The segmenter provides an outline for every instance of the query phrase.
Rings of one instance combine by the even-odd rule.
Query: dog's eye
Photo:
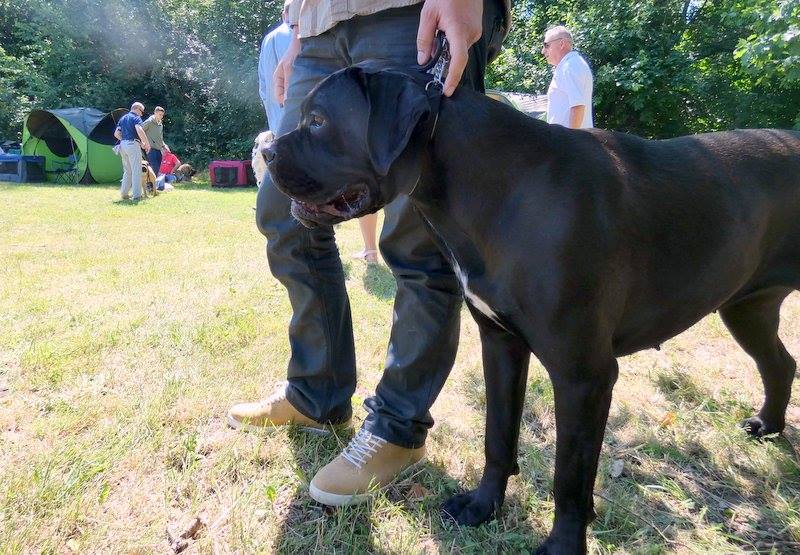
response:
[[[309,126],[314,128],[318,128],[322,127],[325,123],[325,118],[316,113],[311,115]]]

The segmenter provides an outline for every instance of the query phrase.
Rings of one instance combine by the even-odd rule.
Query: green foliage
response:
[[[20,137],[23,116],[31,108],[55,108],[71,106],[91,106],[106,110],[129,106],[135,99],[143,102],[150,111],[155,105],[166,106],[166,140],[182,158],[200,166],[213,157],[247,157],[253,136],[266,125],[257,87],[258,48],[265,31],[279,19],[283,3],[276,0],[0,0],[0,43],[7,46],[0,55],[0,136]]]
[[[30,107],[31,102],[26,92],[31,89],[28,77],[30,73],[30,67],[23,58],[10,57],[0,45],[0,105],[4,109],[0,109],[0,129],[13,129],[19,127],[25,114]]]
[[[30,109],[90,105],[107,111],[140,100],[150,109],[156,105],[166,106],[166,139],[181,158],[201,167],[211,158],[247,157],[253,136],[264,127],[265,118],[257,90],[257,53],[264,33],[280,18],[281,0],[0,0],[0,137],[20,137],[23,118]],[[517,0],[514,5],[514,24],[500,56],[487,71],[487,86],[505,90],[545,93],[552,73],[539,51],[544,29],[560,22],[574,30],[577,48],[585,55],[595,72],[595,121],[598,126],[658,137],[739,127],[800,126],[800,0],[601,0]]]
[[[753,34],[739,41],[735,54],[746,68],[757,75],[778,76],[790,83],[797,83],[800,79],[800,0],[782,0],[778,2],[761,0],[758,4],[760,9],[756,15]]]
[[[488,72],[489,85],[500,89],[544,93],[552,72],[539,52],[544,32],[550,25],[565,24],[574,32],[576,45],[592,66],[595,77],[594,109],[596,126],[626,131],[652,137],[668,137],[682,134],[742,127],[791,127],[799,116],[800,84],[788,78],[798,68],[796,52],[785,47],[782,54],[759,43],[772,57],[744,56],[742,48],[766,33],[765,27],[796,47],[800,42],[790,29],[797,27],[797,0],[780,3],[780,19],[771,11],[775,0],[646,0],[635,2],[619,0],[590,1],[582,0],[520,0],[514,7],[514,26],[505,44],[506,49]],[[766,71],[767,64],[777,68],[778,59],[782,69],[792,65],[792,71]]]

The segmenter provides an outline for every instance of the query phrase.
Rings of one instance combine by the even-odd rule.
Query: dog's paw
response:
[[[469,526],[476,526],[491,519],[496,512],[498,513],[502,500],[495,497],[482,494],[479,490],[472,490],[472,491],[454,496],[445,502],[442,508],[443,513],[447,516],[451,518],[460,525]]]
[[[742,421],[740,425],[751,437],[760,438],[770,434],[779,433],[783,431],[783,425],[772,424],[764,420],[759,416],[754,416]]]
[[[565,543],[556,542],[552,537],[548,537],[546,541],[539,546],[534,552],[534,555],[584,555],[586,552],[585,546],[580,543],[577,544],[573,542]]]

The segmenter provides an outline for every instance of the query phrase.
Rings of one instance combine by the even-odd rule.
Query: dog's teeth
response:
[[[351,212],[352,211],[352,207],[349,203],[347,199],[346,200],[345,195],[342,195],[342,200],[348,208]]]

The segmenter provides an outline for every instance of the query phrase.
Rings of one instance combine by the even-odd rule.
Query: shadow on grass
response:
[[[345,553],[368,552],[372,543],[371,533],[372,527],[371,523],[372,503],[348,507],[333,508],[318,504],[308,495],[308,486],[317,471],[335,457],[347,443],[354,431],[348,428],[338,435],[318,436],[295,429],[289,436],[294,457],[294,471],[301,485],[274,505],[276,514],[281,521],[274,543],[277,553],[341,552]]]
[[[346,282],[350,277],[352,273],[353,267],[351,262],[350,261],[342,260],[342,270],[344,278]]]
[[[371,295],[383,300],[393,299],[396,293],[397,287],[395,279],[389,268],[382,264],[368,264],[363,279],[363,284],[365,288]]]
[[[441,505],[451,496],[461,491],[458,482],[449,475],[444,465],[430,461],[403,474],[398,481],[376,493],[373,499],[361,505],[334,508],[322,506],[311,499],[308,493],[308,485],[316,472],[339,453],[354,431],[338,436],[318,437],[298,431],[290,435],[295,461],[295,473],[302,485],[275,501],[274,510],[281,521],[274,545],[278,553],[369,553],[402,552],[400,545],[385,545],[387,537],[403,542],[403,538],[394,536],[397,527],[428,538],[423,542],[436,552],[466,551],[471,552],[529,552],[540,540],[527,522],[522,502],[513,495],[508,498],[501,518],[476,528],[460,527],[441,512]]]
[[[43,182],[37,183],[9,183],[9,185],[41,189],[87,189],[91,188],[98,189],[120,189],[120,182],[118,181],[115,183],[93,183],[89,184],[71,183],[64,184],[64,183]]]
[[[251,186],[218,187],[211,186],[210,182],[197,182],[187,183],[183,182],[176,185],[174,190],[203,190],[218,193],[234,193],[249,192],[255,195],[258,190],[255,185]]]
[[[544,539],[532,526],[528,518],[526,503],[515,494],[508,495],[498,517],[477,527],[461,526],[454,522],[451,517],[442,511],[441,507],[449,498],[467,490],[450,476],[443,465],[435,463],[429,463],[420,479],[422,484],[434,494],[424,500],[424,510],[419,523],[420,527],[430,522],[430,535],[437,545],[437,552],[524,553],[532,552]]]
[[[624,424],[638,417],[625,406],[609,421],[600,469],[601,478],[595,490],[595,500],[599,515],[592,527],[595,539],[609,551],[620,549],[631,550],[695,551],[685,540],[708,542],[707,532],[714,529],[717,540],[704,548],[728,550],[733,546],[746,552],[779,553],[800,552],[800,544],[792,539],[792,510],[780,511],[774,505],[784,499],[797,499],[797,489],[800,485],[800,470],[791,439],[793,429],[767,446],[745,436],[745,432],[737,427],[742,407],[735,399],[716,398],[685,374],[656,377],[656,384],[671,401],[678,420],[667,429],[660,425],[643,441],[618,434]],[[724,460],[708,449],[720,438],[704,437],[703,425],[715,430],[716,437],[723,433],[726,451],[732,455]],[[624,461],[624,472],[614,478],[610,473],[609,458]],[[765,474],[760,470],[775,461],[776,455],[785,461]],[[681,419],[702,423],[699,430],[694,426],[681,427]],[[765,449],[764,453],[752,452],[752,446]]]
[[[688,376],[680,376],[680,386],[675,386],[676,379],[655,378],[656,386],[671,394],[672,408],[680,413],[673,425],[656,427],[646,414],[623,404],[609,421],[594,497],[599,517],[591,524],[590,536],[600,552],[660,553],[665,552],[719,552],[798,553],[796,504],[800,487],[800,467],[793,447],[798,442],[797,430],[788,429],[785,438],[755,444],[735,428],[740,408],[734,398],[712,395]],[[413,551],[440,552],[531,552],[545,539],[552,507],[552,481],[555,450],[549,393],[542,377],[528,386],[531,397],[538,397],[533,410],[526,411],[520,457],[519,486],[511,488],[499,518],[475,528],[459,527],[441,512],[440,506],[451,496],[463,490],[460,482],[448,474],[446,465],[435,460],[417,468],[361,506],[332,509],[315,504],[308,496],[307,486],[316,471],[340,452],[353,430],[341,437],[319,438],[300,433],[291,436],[300,485],[280,506],[281,530],[276,544],[278,552],[362,552],[375,553]],[[615,459],[625,462],[622,473],[611,472]],[[639,434],[630,435],[629,423],[640,421]],[[724,458],[714,451],[721,440],[727,452]]]
[[[135,207],[141,204],[144,204],[149,199],[143,198],[138,200],[128,199],[118,199],[111,202],[116,206],[127,208]]]
[[[784,435],[763,444],[749,438],[737,426],[742,411],[749,412],[736,398],[712,395],[689,377],[681,374],[678,387],[675,380],[659,376],[654,381],[672,403],[678,419],[666,429],[653,424],[646,415],[623,405],[609,419],[594,496],[598,517],[591,525],[590,536],[602,553],[616,551],[651,553],[683,551],[782,553],[800,553],[797,531],[799,511],[791,505],[797,503],[800,484],[800,465],[795,448],[800,438],[794,428],[787,428]],[[535,521],[551,510],[555,446],[551,391],[535,376],[530,382],[521,438],[519,460],[527,503],[516,507],[514,498],[508,499],[503,510],[503,525],[507,527],[526,517]],[[537,531],[524,526],[520,529],[531,535],[524,548],[531,549],[544,538],[536,537]],[[639,434],[631,436],[627,424],[638,421],[644,422]],[[612,474],[612,461],[624,461],[623,474]],[[475,403],[482,391],[464,394]],[[726,454],[722,458],[714,449],[723,444]]]

